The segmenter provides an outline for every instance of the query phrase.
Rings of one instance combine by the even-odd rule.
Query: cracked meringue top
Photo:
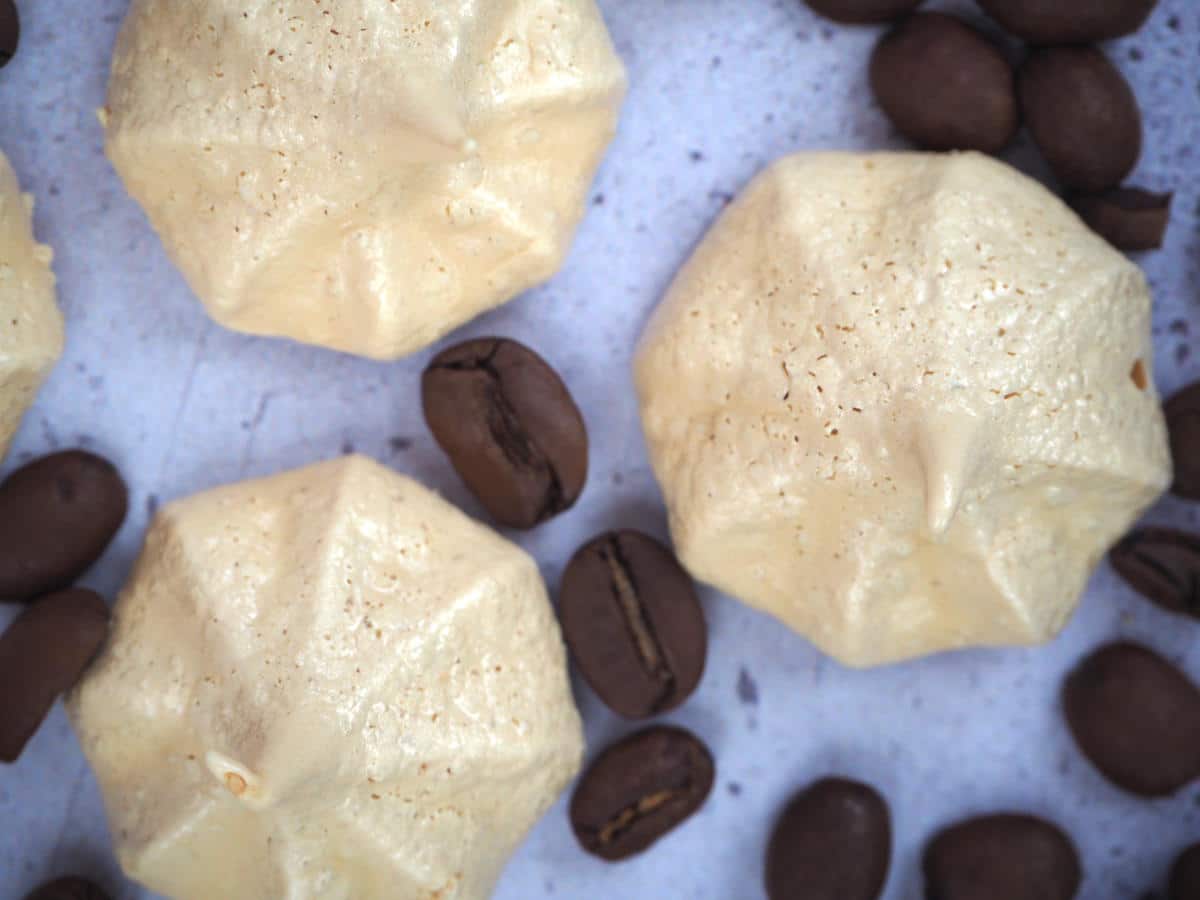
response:
[[[349,457],[268,478],[219,489],[169,505],[159,514],[117,607],[110,644],[69,701],[73,722],[102,789],[118,856],[131,877],[176,900],[316,900],[484,900],[510,854],[579,768],[583,746],[580,721],[569,689],[561,636],[536,565],[525,553],[417,484],[361,457]]]
[[[272,2],[133,0],[116,48],[104,119],[109,157],[195,291],[217,321],[239,331],[288,337],[376,358],[392,358],[422,348],[458,325],[553,275],[560,267],[583,212],[590,181],[613,134],[627,82],[594,0],[283,0]]]
[[[955,647],[1046,641],[1065,623],[1099,557],[1169,483],[1170,465],[1163,419],[1151,373],[1150,294],[1140,270],[1089,231],[1057,197],[1002,163],[976,154],[825,154],[785,158],[758,177],[717,222],[673,284],[642,338],[635,365],[644,429],[681,559],[695,576],[773,614],[840,660],[857,665],[879,664]]]

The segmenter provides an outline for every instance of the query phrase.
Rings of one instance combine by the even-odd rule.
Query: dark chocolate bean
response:
[[[92,591],[72,589],[43,597],[30,604],[0,636],[0,761],[10,763],[18,758],[59,695],[73,687],[104,642],[108,632],[109,614],[104,600]]]
[[[621,860],[645,850],[696,812],[710,793],[715,774],[712,756],[702,742],[689,732],[674,727],[656,726],[631,736],[605,750],[580,779],[570,805],[570,820],[576,837],[585,850],[608,861]]]
[[[1131,34],[1141,28],[1159,0],[978,0],[979,6],[1009,32],[1034,44],[1083,44],[1100,42]]]
[[[1200,500],[1200,382],[1195,382],[1175,394],[1164,404],[1164,412],[1167,423],[1174,468],[1173,493],[1190,500]]]
[[[538,354],[514,341],[489,337],[460,344],[438,354],[426,369],[421,383],[424,413],[431,431],[466,484],[495,520],[508,527],[528,529],[573,506],[583,488],[588,467],[588,441],[584,420],[563,381]]]
[[[20,25],[18,13],[14,0],[0,0],[0,68],[4,67],[14,56],[18,48],[20,36]]]
[[[1176,859],[1172,866],[1169,876],[1168,900],[1198,900],[1200,896],[1200,842],[1185,849]]]
[[[1168,528],[1147,528],[1133,531],[1111,550],[1110,559],[1113,568],[1127,583],[1146,598],[1167,610],[1200,618],[1200,536]]]
[[[56,453],[37,460],[12,473],[0,486],[0,602],[24,602],[42,594],[69,586],[99,558],[118,530],[126,515],[128,502],[127,489],[116,469],[108,461],[89,453],[75,450]]]
[[[955,17],[938,13],[924,13],[911,16],[882,38],[871,57],[870,84],[881,107],[902,134],[923,148],[934,150],[976,150],[996,154],[1012,140],[1020,124],[1013,68],[1004,56],[985,36]]]
[[[1123,641],[1103,647],[1085,658],[1065,681],[1061,698],[1067,723],[1081,751],[1106,778],[1125,791],[1146,796],[1168,796],[1200,775],[1200,690],[1175,666],[1143,646]]]
[[[1120,188],[1100,194],[1072,194],[1067,200],[1089,227],[1120,251],[1137,252],[1160,248],[1168,225],[1172,193],[1156,194],[1137,188]]]
[[[1118,186],[1135,166],[1142,146],[1142,115],[1131,87],[1100,49],[1091,47],[1055,47],[1035,51],[1022,66],[1017,80],[1022,111],[1032,137],[1056,177],[1066,186],[1084,192],[1102,192]]]
[[[78,877],[63,877],[43,885],[27,896],[26,900],[109,900],[109,895],[98,886],[89,880]]]
[[[769,900],[877,900],[886,881],[891,855],[891,827],[889,810],[883,798],[871,786],[839,778],[820,780],[794,797],[777,822],[767,851],[765,881]]]
[[[923,859],[926,900],[1072,900],[1077,894],[1082,877],[1078,853],[1070,837],[1054,824],[1032,816],[1017,814],[995,814],[965,821],[942,831],[927,846]]]
[[[708,627],[692,581],[668,548],[640,532],[626,531],[603,534],[579,548],[564,572],[559,597],[559,613],[566,642],[582,675],[610,708],[629,719],[652,716],[677,707],[695,690],[705,668]]]
[[[849,24],[863,24],[882,23],[896,20],[914,11],[924,0],[805,0],[806,4],[817,13],[840,23]]]

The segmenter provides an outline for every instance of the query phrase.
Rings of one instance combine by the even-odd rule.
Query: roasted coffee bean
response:
[[[1169,877],[1168,900],[1198,900],[1200,896],[1200,842],[1184,850],[1177,858],[1172,866]]]
[[[581,778],[570,803],[570,820],[576,837],[585,850],[608,861],[622,860],[645,850],[696,812],[709,795],[715,775],[713,760],[706,746],[687,730],[658,725],[633,735],[606,749]]]
[[[1156,194],[1137,188],[1120,188],[1100,194],[1073,194],[1067,200],[1089,227],[1120,251],[1137,252],[1160,248],[1168,225],[1172,193]]]
[[[106,604],[96,593],[81,589],[72,589],[43,597],[28,606],[0,636],[0,761],[10,763],[16,760],[60,694],[72,688],[107,637],[109,614]]]
[[[1117,544],[1110,553],[1110,561],[1115,571],[1132,587],[1146,598],[1167,610],[1200,618],[1200,536],[1165,528],[1147,528],[1134,531]]]
[[[514,341],[489,337],[457,345],[438,354],[423,373],[422,390],[425,417],[432,433],[466,484],[495,520],[508,527],[528,529],[573,506],[583,488],[588,467],[588,441],[584,420],[563,381],[538,354]]]
[[[1141,28],[1159,0],[978,0],[980,7],[1009,32],[1033,44],[1083,44],[1100,42],[1131,34]]]
[[[913,15],[882,38],[871,57],[870,82],[877,101],[901,133],[920,147],[933,150],[976,150],[994,154],[1004,148],[1014,136],[1020,123],[1013,68],[1003,54],[982,34],[955,17],[935,12]]]
[[[1042,819],[1020,814],[995,814],[965,821],[942,831],[927,845],[923,859],[926,900],[1072,900],[1077,894],[1082,877],[1078,853],[1072,841],[1059,827]]]
[[[769,900],[876,900],[884,889],[891,856],[891,823],[887,804],[874,789],[864,784],[839,778],[830,778],[819,781],[795,796],[787,806],[775,827],[767,850],[765,881]]]
[[[707,624],[692,581],[669,549],[645,534],[628,530],[600,535],[579,549],[568,564],[560,587],[559,610],[564,636],[580,672],[605,703],[617,713],[628,718],[644,718],[676,708],[695,690],[704,670],[707,647]]]
[[[27,896],[26,900],[109,900],[109,895],[103,891],[100,887],[88,880],[80,877],[63,877],[43,885]]]
[[[1132,170],[1142,150],[1142,116],[1133,92],[1120,72],[1099,49],[1088,47],[1056,47],[1035,51],[1021,68],[1017,81],[1023,115],[1034,141],[1060,183],[1083,192],[1101,192],[1116,187]]]
[[[924,0],[805,0],[806,4],[817,13],[835,21],[846,24],[869,24],[893,21],[915,10]]]
[[[15,55],[19,43],[20,33],[19,17],[14,0],[0,0],[0,68],[4,67]]]
[[[117,470],[108,461],[84,451],[65,451],[41,458],[12,473],[0,486],[0,602],[22,602],[69,585],[97,560],[117,532],[127,512],[127,490]]]
[[[1195,382],[1174,395],[1164,406],[1174,467],[1174,480],[1171,488],[1174,493],[1189,500],[1200,500],[1200,382]]]
[[[1178,668],[1145,647],[1125,641],[1101,648],[1083,660],[1064,682],[1062,701],[1067,723],[1081,751],[1106,778],[1128,792],[1147,796],[1166,796],[1200,776],[1200,690]]]

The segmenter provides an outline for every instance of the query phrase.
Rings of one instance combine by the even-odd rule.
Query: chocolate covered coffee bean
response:
[[[766,860],[765,883],[769,900],[876,900],[884,889],[891,856],[891,826],[889,810],[883,798],[871,786],[841,778],[826,778],[804,789],[791,800],[777,821],[770,840]]]
[[[1145,796],[1167,796],[1200,776],[1200,691],[1182,671],[1146,647],[1129,642],[1117,642],[1089,654],[1068,676],[1062,689],[1062,704],[1067,723],[1081,751],[1109,781],[1128,792]]]
[[[88,590],[72,589],[42,597],[25,608],[0,636],[0,761],[10,763],[16,760],[60,694],[72,688],[103,644],[108,634],[109,612],[102,598]]]
[[[1174,470],[1174,477],[1171,489],[1178,496],[1191,500],[1200,500],[1200,382],[1196,382],[1175,393],[1164,405],[1164,409]]]
[[[1101,42],[1131,34],[1141,28],[1159,0],[977,0],[981,8],[1010,33],[1034,44],[1073,44]]]
[[[816,12],[832,20],[845,24],[869,24],[893,21],[915,10],[924,0],[805,0],[806,4]]]
[[[1030,815],[1002,813],[975,818],[942,830],[928,845],[922,858],[926,897],[932,900],[1071,900],[1077,895],[1083,877],[1078,853],[1071,839],[1055,824]]]
[[[1069,203],[1089,227],[1117,249],[1128,252],[1149,251],[1162,246],[1169,219],[1172,195],[1149,192],[1138,188],[1127,187],[1096,194],[1073,194],[1068,197]]]
[[[123,522],[128,508],[128,491],[116,468],[106,460],[85,451],[69,450],[40,458],[14,472],[0,484],[0,602],[23,602],[71,584],[101,556]]]
[[[921,13],[908,18],[881,39],[870,61],[870,84],[881,107],[902,134],[922,148],[933,150],[975,150],[996,154],[1012,140],[1020,124],[1013,68],[1003,54],[984,35],[955,17],[939,13]]]
[[[1142,118],[1135,96],[1122,74],[1099,49],[1091,47],[1053,47],[1035,51],[1019,70],[1018,87],[1022,113],[1035,143],[1058,180],[1070,188],[1086,192],[1102,192],[1118,186],[1135,166],[1142,147]]]

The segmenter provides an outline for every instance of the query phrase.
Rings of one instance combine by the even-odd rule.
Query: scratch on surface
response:
[[[266,391],[261,396],[254,417],[243,425],[250,431],[245,444],[239,466],[239,477],[244,476],[252,460],[258,428],[265,419],[270,405],[277,395],[275,391]]]
[[[161,483],[174,460],[179,429],[187,410],[193,390],[198,369],[204,357],[208,340],[214,327],[210,321],[197,343],[171,427],[167,433],[172,437],[156,480]]]

